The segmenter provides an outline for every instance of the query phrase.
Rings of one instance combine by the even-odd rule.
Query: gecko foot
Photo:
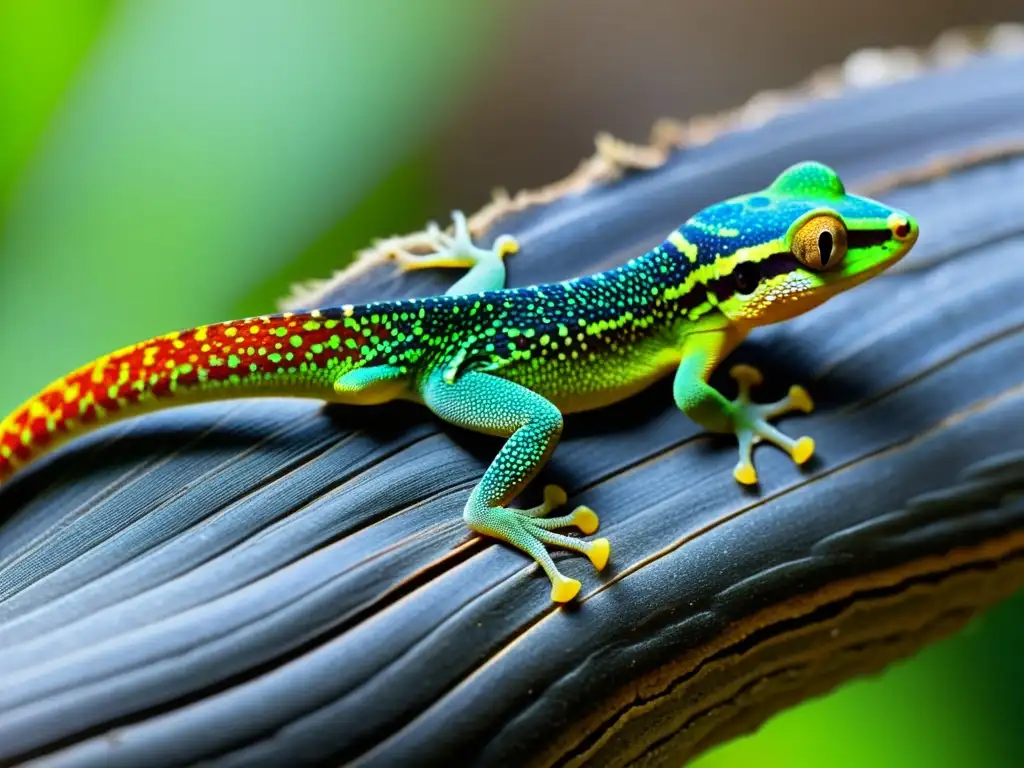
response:
[[[764,378],[758,370],[749,365],[736,365],[730,371],[730,375],[738,382],[739,394],[732,403],[735,430],[739,443],[739,460],[734,470],[735,479],[746,486],[757,483],[757,475],[752,459],[753,446],[764,440],[773,443],[787,452],[796,464],[803,465],[813,456],[815,445],[813,439],[807,436],[794,439],[783,433],[769,423],[769,419],[794,411],[809,413],[813,410],[813,402],[805,389],[797,385],[791,387],[787,397],[772,403],[762,404],[753,403],[750,398],[750,389],[760,384]]]
[[[518,242],[512,237],[507,235],[499,237],[490,249],[478,247],[473,242],[465,215],[460,211],[453,211],[452,216],[454,224],[454,234],[450,235],[445,232],[434,222],[427,224],[427,240],[430,246],[436,250],[433,254],[417,255],[400,248],[393,249],[390,254],[403,271],[442,267],[471,268],[480,264],[496,263],[500,264],[505,256],[516,253],[519,249]]]
[[[544,488],[544,502],[536,507],[522,510],[499,507],[489,507],[471,498],[464,514],[467,523],[474,531],[507,541],[532,556],[549,577],[552,585],[551,598],[554,602],[565,603],[575,598],[581,587],[580,581],[563,576],[556,566],[546,548],[551,546],[578,552],[587,556],[597,571],[602,571],[610,558],[610,542],[605,538],[591,540],[579,539],[553,532],[559,528],[575,527],[585,534],[596,532],[599,525],[598,517],[589,507],[579,506],[571,514],[555,517],[545,517],[554,509],[563,505],[567,499],[565,491],[558,486],[550,485]]]

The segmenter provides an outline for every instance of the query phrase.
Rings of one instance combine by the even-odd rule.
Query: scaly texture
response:
[[[364,349],[365,331],[383,345],[382,330],[368,323],[343,325],[339,313],[315,312],[270,315],[188,329],[154,338],[106,355],[50,384],[0,423],[0,480],[11,475],[15,469],[59,444],[61,439],[79,430],[174,403],[218,398],[243,393],[248,396],[262,393],[328,397],[334,378],[356,365]]]

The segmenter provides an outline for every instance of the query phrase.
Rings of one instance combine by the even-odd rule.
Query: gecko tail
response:
[[[61,444],[71,436],[114,421],[174,405],[249,396],[294,396],[328,399],[333,395],[333,382],[360,362],[367,350],[360,342],[368,325],[351,319],[352,307],[296,313],[283,313],[196,327],[147,340],[106,355],[53,382],[0,422],[0,483],[9,478],[18,469]]]

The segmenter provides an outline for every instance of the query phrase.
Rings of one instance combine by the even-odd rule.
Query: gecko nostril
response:
[[[895,238],[901,241],[908,239],[912,233],[912,226],[910,222],[902,216],[894,215],[890,217],[889,224],[890,230]]]

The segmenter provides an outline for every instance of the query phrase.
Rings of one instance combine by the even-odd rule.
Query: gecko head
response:
[[[892,266],[908,253],[918,238],[918,223],[906,213],[869,198],[848,194],[834,170],[819,163],[804,162],[783,171],[769,187],[756,193],[740,196],[703,210],[680,229],[683,244],[691,246],[691,260],[698,262],[697,279],[704,283],[710,301],[733,322],[748,326],[766,325],[802,314],[837,294],[863,282]]]

